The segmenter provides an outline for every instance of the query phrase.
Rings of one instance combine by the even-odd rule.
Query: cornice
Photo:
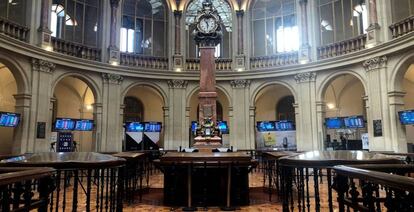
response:
[[[188,82],[189,81],[183,80],[169,80],[167,83],[170,89],[171,88],[179,88],[183,89],[187,88]]]
[[[32,58],[32,67],[34,71],[37,71],[49,73],[53,73],[55,69],[55,64],[45,60],[40,59]]]

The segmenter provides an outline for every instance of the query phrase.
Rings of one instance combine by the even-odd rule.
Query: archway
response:
[[[333,77],[326,83],[322,93],[323,110],[323,115],[322,120],[324,132],[324,148],[343,149],[361,149],[362,145],[361,136],[365,133],[367,133],[367,127],[365,122],[367,118],[366,108],[364,99],[365,95],[365,89],[363,84],[360,79],[353,75],[344,73]],[[350,126],[347,121],[345,124],[343,117],[362,117],[363,119],[358,126],[354,125]],[[340,124],[336,125],[332,125],[328,124],[330,118],[338,118]]]
[[[89,86],[87,81],[76,76],[67,76],[58,81],[53,91],[54,101],[52,101],[53,105],[52,118],[54,123],[57,118],[83,119],[90,120],[94,120],[94,106],[96,102],[96,92]],[[78,151],[87,152],[94,151],[96,144],[95,137],[96,127],[95,125],[92,131],[72,131],[73,135],[73,139],[76,143],[76,150]]]
[[[17,82],[13,74],[6,65],[0,63],[0,111],[5,112],[9,112],[13,113],[16,112],[16,101],[13,95],[17,94]],[[14,135],[17,128],[7,127],[0,127],[0,154],[11,154],[13,150],[14,140]]]
[[[403,99],[404,105],[404,110],[414,110],[414,64],[411,64],[407,70],[402,81],[402,88],[405,93],[405,95]],[[408,151],[410,152],[414,152],[414,146],[413,148],[414,142],[414,125],[403,125],[403,130],[405,127],[406,139],[408,146]]]
[[[164,113],[163,109],[164,105],[164,99],[162,95],[159,91],[148,85],[136,85],[130,88],[126,93],[124,97],[124,121],[155,122],[161,122],[163,127],[165,126]],[[164,147],[164,131],[162,127],[160,134],[159,134],[159,141],[155,144],[159,147]],[[152,141],[157,140],[156,138]],[[132,111],[134,113],[129,113]]]

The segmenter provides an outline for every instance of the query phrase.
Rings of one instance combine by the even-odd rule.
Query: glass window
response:
[[[257,0],[252,7],[252,12],[253,16],[252,20],[253,38],[252,48],[254,56],[258,56],[271,55],[282,52],[297,51],[299,47],[299,37],[296,16],[295,0],[274,0],[270,1],[266,0]]]
[[[167,22],[166,7],[164,1],[160,0],[124,0],[122,7],[122,24],[120,38],[120,50],[123,52],[127,52],[153,56],[166,56],[167,36]]]
[[[232,40],[232,12],[230,5],[224,0],[216,0],[212,1],[213,7],[217,10],[222,22],[222,30],[223,34],[221,44],[219,48],[216,48],[216,54],[215,52],[216,57],[231,58]],[[187,56],[190,58],[199,57],[198,51],[198,47],[195,45],[193,33],[195,29],[195,19],[197,15],[198,11],[202,10],[202,4],[205,0],[193,0],[188,6],[187,10],[185,14],[186,27],[187,39],[188,37],[187,46]]]
[[[405,19],[409,17],[414,15],[414,0],[391,0],[392,14],[392,19],[393,23],[395,23]]]
[[[27,5],[26,4],[27,0],[0,0],[0,17],[4,18],[13,22],[21,25],[24,26],[26,25],[26,16],[21,14],[26,14],[26,9]]]
[[[52,36],[61,39],[93,47],[98,47],[98,28],[99,30],[98,22],[100,14],[99,7],[99,1],[77,0],[53,0],[51,10],[51,19],[50,28],[52,32]]]
[[[365,0],[319,0],[318,3],[319,23],[320,31],[320,44],[323,45],[329,44],[352,38],[365,33],[368,26],[367,6],[366,5]]]

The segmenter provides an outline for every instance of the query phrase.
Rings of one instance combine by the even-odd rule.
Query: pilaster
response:
[[[377,0],[369,0],[368,2],[369,10],[368,8],[369,21],[369,25],[367,29],[366,28],[367,36],[367,41],[366,46],[369,48],[377,45],[382,42],[381,41],[381,28],[378,21],[377,10]]]
[[[183,56],[181,52],[181,23],[182,11],[178,10],[175,10],[174,12],[175,24],[175,43],[174,48],[173,63],[173,67],[175,71],[180,71],[184,69],[184,60]]]
[[[16,101],[15,112],[20,114],[21,116],[21,120],[19,125],[15,130],[14,141],[12,150],[12,154],[22,154],[28,152],[29,142],[28,144],[29,139],[30,121],[31,109],[31,105],[32,95],[30,94],[15,94],[17,95],[13,95]]]
[[[307,63],[311,60],[310,55],[310,48],[308,30],[308,16],[307,14],[308,0],[299,0],[300,10],[300,27],[299,29],[301,33],[300,39],[299,58],[299,62],[303,64]]]
[[[170,130],[167,131],[168,140],[165,141],[165,147],[168,149],[176,149],[180,146],[185,147],[189,147],[188,139],[189,141],[188,134],[188,130],[189,124],[186,122],[190,122],[186,118],[186,89],[189,81],[183,80],[170,80],[167,82],[169,89],[169,95],[170,99],[169,106],[169,122]]]
[[[50,13],[52,2],[51,0],[41,0],[41,10],[40,25],[38,29],[37,30],[39,34],[38,37],[38,44],[40,47],[51,51],[53,48],[51,44],[51,36],[52,32],[49,28],[50,24]]]
[[[406,130],[405,126],[400,123],[398,115],[398,112],[404,110],[405,108],[404,99],[404,95],[405,97],[406,93],[401,91],[390,91],[392,92],[388,92],[389,101],[390,129],[391,139],[389,140],[393,141],[392,145],[392,149],[397,152],[403,152],[403,153],[407,152],[407,145]]]
[[[111,64],[115,65],[119,64],[120,60],[120,52],[119,47],[117,44],[117,35],[119,34],[118,25],[118,9],[120,0],[110,0],[111,13],[110,32],[110,37],[108,50],[109,56],[108,62]]]
[[[244,32],[243,28],[244,24],[243,22],[245,13],[244,10],[238,10],[236,11],[237,21],[237,30],[238,28],[237,35],[237,54],[235,57],[235,63],[236,71],[242,71],[247,68],[246,67],[245,57],[244,50]]]

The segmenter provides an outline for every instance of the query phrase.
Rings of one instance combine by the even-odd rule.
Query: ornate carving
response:
[[[186,88],[188,84],[188,81],[184,80],[170,80],[166,83],[168,83],[169,88]]]
[[[317,77],[316,73],[310,72],[306,72],[308,73],[300,73],[294,76],[294,80],[295,79],[297,83],[308,82],[317,80],[316,79],[316,75]]]
[[[124,78],[120,75],[108,73],[104,73],[103,72],[102,77],[104,81],[104,82],[108,83],[117,84],[121,84]]]
[[[231,87],[234,88],[245,88],[250,86],[251,81],[249,80],[232,80],[231,82],[230,80]]]
[[[384,68],[387,62],[387,57],[385,56],[380,56],[382,57],[377,57],[369,59],[363,62],[363,67],[367,70],[365,71],[370,71],[375,69]]]
[[[53,72],[55,69],[55,64],[48,61],[43,60],[35,58],[32,58],[32,67],[34,71],[40,71],[49,73],[53,73]]]

